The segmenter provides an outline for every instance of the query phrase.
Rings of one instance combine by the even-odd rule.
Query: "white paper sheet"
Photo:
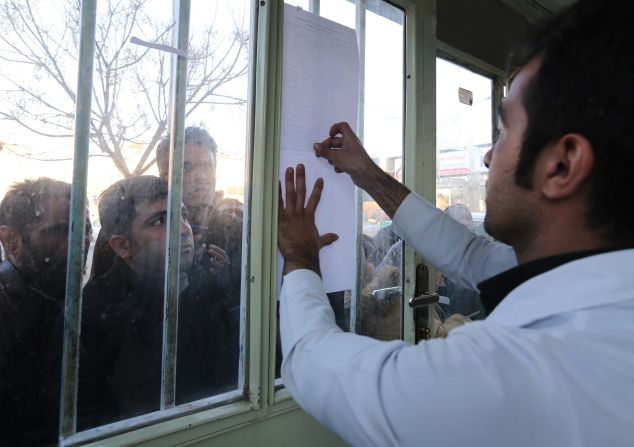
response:
[[[324,189],[316,217],[317,226],[321,234],[332,232],[339,235],[339,240],[329,247],[322,249],[320,256],[321,270],[326,292],[346,290],[353,288],[356,269],[355,230],[355,195],[354,186],[347,174],[336,174],[328,162],[315,156],[311,145],[327,137],[331,125],[337,122],[346,121],[354,128],[356,127],[359,83],[359,63],[357,42],[354,30],[289,5],[285,5],[284,23],[282,81],[280,178],[284,187],[284,173],[287,167],[301,162],[306,166],[307,190],[311,191],[316,178],[324,177]]]

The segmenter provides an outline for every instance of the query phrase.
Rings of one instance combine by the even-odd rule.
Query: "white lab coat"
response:
[[[478,236],[463,225],[414,193],[410,193],[403,202],[395,214],[391,229],[413,246],[415,250],[439,270],[460,286],[478,291],[477,284],[482,281],[517,265],[517,258],[512,247]]]
[[[634,250],[620,250],[573,261],[528,280],[511,292],[485,321],[471,323],[452,331],[447,339],[432,340],[413,346],[401,341],[383,342],[341,331],[337,326],[319,277],[309,270],[297,270],[285,276],[282,290],[280,316],[283,353],[282,377],[287,388],[305,410],[354,446],[611,446],[633,446],[634,438]],[[443,261],[443,254],[426,252],[426,258],[442,264],[447,274],[458,273],[472,265],[475,270],[463,284],[472,284],[517,262],[507,247],[469,239],[469,235],[453,240],[467,242],[460,249],[468,260],[462,261],[453,249],[448,252],[453,261]],[[395,221],[398,231],[415,243],[418,229],[428,233],[421,239],[437,239],[438,229],[423,228],[411,215],[427,206],[418,196],[410,195],[399,209]],[[454,221],[449,218],[440,224],[450,226]]]

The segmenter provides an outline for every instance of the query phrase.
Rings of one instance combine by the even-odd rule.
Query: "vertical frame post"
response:
[[[405,186],[435,204],[436,160],[436,0],[419,0],[407,8],[406,25],[406,54],[405,147],[403,166]],[[403,297],[413,297],[415,293],[416,279],[416,267],[422,260],[408,243],[404,243],[403,292]],[[405,341],[414,342],[415,334],[413,311],[409,306],[403,306],[403,337]],[[433,290],[434,270],[429,264],[430,270],[429,290]]]
[[[249,210],[251,233],[249,242],[248,317],[250,332],[247,339],[247,347],[249,351],[248,378],[248,394],[253,408],[261,408],[275,401],[275,367],[277,323],[276,315],[277,299],[277,200],[277,184],[279,168],[282,52],[284,0],[262,0],[257,3],[256,55],[252,69],[255,73],[253,102],[252,107],[257,111],[253,117],[252,136],[252,161],[249,167],[251,174]],[[268,344],[261,342],[268,339]]]
[[[84,264],[85,246],[87,177],[90,133],[96,18],[96,0],[82,0],[81,5],[80,36],[75,121],[73,175],[70,210],[70,220],[71,224],[69,235],[64,317],[62,371],[62,377],[60,407],[60,440],[76,432],[76,412],[82,298],[81,293]]]
[[[320,15],[320,0],[309,0],[309,12],[314,13],[312,14]]]
[[[167,230],[164,295],[162,364],[161,377],[161,410],[175,406],[177,344],[179,293],[180,253],[180,234],[182,214],[183,160],[187,74],[188,57],[175,54],[172,58],[172,80],[170,96],[170,130],[169,185],[167,223]],[[188,48],[191,0],[174,0],[174,11],[177,24],[174,36],[175,46],[187,54]]]
[[[355,0],[355,27],[357,38],[359,54],[359,92],[357,126],[357,134],[361,142],[364,142],[365,81],[365,54],[366,32],[366,16],[367,4],[366,0]],[[363,286],[361,282],[362,278],[363,240],[363,191],[359,188],[355,187],[356,231],[357,236],[356,251],[356,272],[355,287],[352,291],[350,314],[350,331],[357,334],[359,327],[358,314],[359,310],[358,303],[360,299],[359,292]]]

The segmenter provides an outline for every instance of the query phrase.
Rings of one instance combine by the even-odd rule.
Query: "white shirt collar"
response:
[[[491,321],[502,325],[520,327],[551,316],[577,310],[625,301],[634,299],[634,249],[626,249],[596,255],[569,262],[526,281],[509,293],[488,317],[486,321]]]

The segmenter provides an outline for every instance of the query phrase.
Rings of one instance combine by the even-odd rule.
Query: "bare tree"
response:
[[[154,163],[154,149],[166,131],[170,82],[170,54],[129,43],[132,35],[154,43],[170,44],[174,23],[170,20],[161,20],[149,14],[151,0],[105,0],[97,21],[91,128],[91,140],[102,154],[111,158],[115,166],[125,177],[142,174]],[[80,0],[60,1],[57,5],[63,21],[51,19],[41,8],[42,3],[35,0],[0,0],[0,77],[10,88],[5,91],[0,116],[40,135],[53,138],[73,136],[75,93],[78,60]],[[217,32],[213,23],[190,37],[186,116],[190,116],[201,104],[245,104],[245,99],[227,93],[230,82],[247,75],[248,35],[240,21],[235,19],[229,39]],[[56,8],[46,1],[46,9],[50,12]],[[129,151],[133,145],[138,151]]]

